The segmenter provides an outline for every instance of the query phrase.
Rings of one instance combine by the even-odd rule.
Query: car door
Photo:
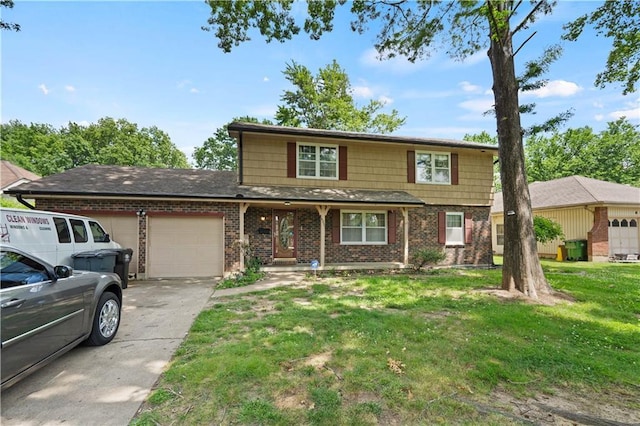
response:
[[[1,255],[1,275],[2,287],[0,291],[1,323],[1,358],[2,382],[27,369],[56,352],[75,340],[83,334],[85,318],[85,294],[92,291],[91,283],[79,276],[72,276],[68,278],[56,279],[51,266],[37,260],[17,251],[3,249]]]

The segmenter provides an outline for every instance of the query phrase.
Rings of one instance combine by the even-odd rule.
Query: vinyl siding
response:
[[[329,139],[289,138],[267,135],[243,134],[243,183],[247,185],[272,185],[283,186],[345,188],[383,190],[403,190],[433,205],[443,204],[488,206],[491,202],[493,178],[493,156],[489,153],[482,153],[477,150],[461,149],[432,148],[419,145],[397,144],[377,144],[373,142],[359,142]],[[336,180],[287,178],[287,142],[322,143],[348,147],[348,180]],[[458,154],[459,176],[459,185],[412,184],[407,182],[407,150],[439,152],[454,152]]]

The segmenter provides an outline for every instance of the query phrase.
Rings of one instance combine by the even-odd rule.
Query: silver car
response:
[[[34,371],[83,342],[92,345],[104,345],[113,339],[119,328],[122,299],[122,287],[120,278],[115,274],[73,270],[67,266],[53,266],[16,248],[2,245],[0,249],[0,273],[1,281],[0,296],[1,318],[1,389],[5,389]]]

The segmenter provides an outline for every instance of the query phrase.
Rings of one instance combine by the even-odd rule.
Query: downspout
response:
[[[30,204],[30,203],[23,199],[21,192],[16,195],[17,202],[18,201],[29,209],[34,210],[36,209],[36,207]]]

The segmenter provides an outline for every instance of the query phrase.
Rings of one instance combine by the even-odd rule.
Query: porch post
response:
[[[244,248],[243,246],[245,242],[244,239],[245,232],[244,231],[244,224],[245,214],[249,206],[249,203],[239,203],[239,236],[237,242],[239,245],[240,250],[239,268],[242,273],[245,269],[244,260]]]
[[[316,208],[320,216],[320,262],[320,266],[322,269],[325,265],[325,232],[326,216],[331,207],[324,205],[317,205]]]
[[[404,242],[404,264],[406,267],[409,263],[409,213],[408,208],[400,208],[403,215]]]

